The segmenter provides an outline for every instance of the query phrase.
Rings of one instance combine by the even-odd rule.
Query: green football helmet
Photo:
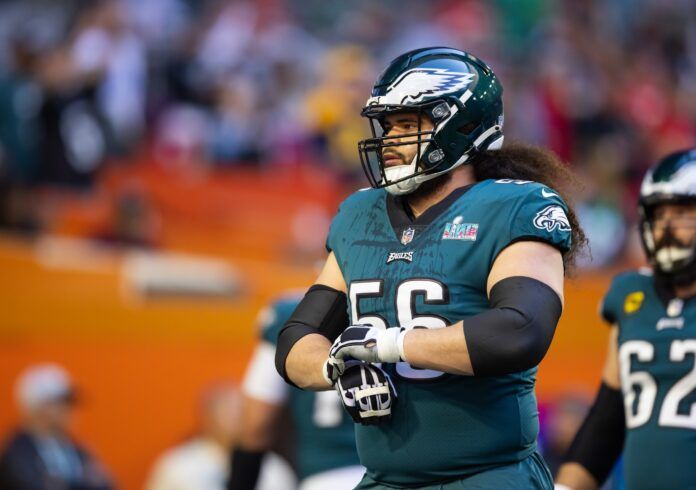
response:
[[[655,207],[664,204],[684,204],[696,206],[696,148],[670,154],[661,160],[647,172],[643,180],[640,191],[639,209],[641,238],[647,256],[657,275],[677,284],[687,284],[696,280],[696,237],[689,243],[680,243],[668,227],[659,242],[655,239]],[[692,225],[696,229],[696,221]]]
[[[376,188],[384,188],[392,194],[406,194],[415,190],[421,183],[439,176],[469,161],[473,153],[489,149],[499,149],[503,141],[503,118],[502,87],[493,71],[482,61],[466,52],[444,47],[435,47],[410,51],[393,60],[379,77],[361,114],[369,119],[373,137],[360,141],[358,147],[363,168],[371,185]],[[429,117],[435,127],[430,131],[421,130],[420,123],[417,132],[388,137],[384,128],[385,116],[399,112],[408,112]],[[384,148],[418,144],[415,158],[408,164],[386,168],[383,158]]]

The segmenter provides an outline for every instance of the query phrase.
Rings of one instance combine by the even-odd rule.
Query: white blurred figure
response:
[[[108,120],[118,144],[128,147],[139,137],[144,127],[147,61],[145,46],[141,39],[134,33],[123,10],[124,6],[119,0],[99,0],[84,14],[83,23],[78,29],[71,52],[73,62],[79,70],[85,74],[98,74],[102,77],[97,90],[98,105]]]
[[[146,486],[146,490],[224,490],[229,471],[229,451],[234,441],[237,430],[236,423],[240,406],[240,398],[237,390],[230,386],[215,388],[204,397],[201,404],[200,427],[198,434],[182,444],[166,451],[155,464]],[[281,488],[294,488],[295,478],[290,466],[277,456],[270,455],[264,461],[259,489],[266,490],[277,490]]]

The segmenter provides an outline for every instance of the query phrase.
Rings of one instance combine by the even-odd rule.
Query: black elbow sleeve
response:
[[[294,385],[287,375],[285,368],[286,360],[294,344],[307,334],[319,333],[331,341],[335,340],[348,325],[347,300],[345,293],[323,285],[314,285],[307,292],[281,330],[278,337],[275,360],[277,371],[288,383]]]
[[[583,466],[595,479],[598,486],[602,486],[622,452],[625,438],[625,415],[621,391],[602,383],[594,403],[566,454],[565,462],[575,462]]]
[[[562,312],[562,305],[558,294],[546,284],[532,278],[515,276],[504,279],[495,284],[491,290],[490,297],[491,309],[464,320],[465,337],[474,375],[481,376],[507,374],[527,370],[539,364],[550,346],[559,319]]]

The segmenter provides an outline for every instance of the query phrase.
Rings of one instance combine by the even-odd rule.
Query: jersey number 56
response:
[[[406,329],[419,328],[443,328],[450,324],[447,319],[436,315],[426,315],[418,314],[415,310],[417,296],[422,296],[424,305],[440,305],[449,303],[449,293],[447,287],[442,283],[433,279],[421,278],[413,278],[402,281],[396,288],[395,307],[398,326]],[[360,311],[359,302],[361,298],[379,298],[384,296],[384,280],[361,280],[350,283],[349,296],[351,307],[351,320],[352,324],[370,325],[385,329],[389,327],[387,320],[376,313],[365,313]],[[396,373],[403,378],[415,380],[429,380],[441,377],[445,374],[439,371],[414,368],[407,363],[401,362],[396,365]]]

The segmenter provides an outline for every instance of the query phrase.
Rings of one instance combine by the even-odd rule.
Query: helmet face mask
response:
[[[430,170],[419,165],[421,156],[432,144],[435,149],[439,148],[433,137],[435,133],[434,129],[423,129],[423,117],[428,117],[423,107],[416,108],[408,106],[391,107],[368,107],[363,110],[363,116],[369,119],[373,137],[360,141],[358,145],[361,163],[369,182],[372,187],[389,187],[396,194],[402,194],[407,188],[410,193],[410,185],[404,185],[405,182]],[[417,131],[390,136],[384,128],[385,124],[385,118],[390,114],[407,113],[415,115],[418,121]],[[416,149],[414,156],[411,161],[401,165],[389,167],[385,164],[384,155],[390,147],[398,151],[402,147],[411,147],[415,145]],[[443,154],[442,152],[430,151],[431,155]],[[430,159],[436,160],[436,156]]]
[[[676,152],[664,158],[646,174],[641,187],[641,196],[639,204],[640,226],[640,237],[649,262],[658,276],[674,285],[681,286],[690,284],[696,281],[696,219],[677,217],[665,221],[656,212],[660,206],[670,205],[696,207],[696,150]],[[692,229],[691,238],[684,240],[678,237],[677,229]]]
[[[481,61],[466,53],[448,48],[426,48],[407,53],[394,60],[379,78],[362,113],[370,122],[372,137],[359,142],[358,148],[363,168],[371,185],[376,188],[386,188],[391,194],[404,194],[412,192],[422,183],[450,171],[466,162],[473,152],[498,148],[502,145],[502,89],[494,73]],[[402,112],[416,114],[420,124],[416,131],[396,136],[385,135],[383,121],[388,115]],[[385,148],[416,144],[417,148],[414,159],[403,166],[385,166],[383,155]],[[433,130],[423,130],[419,121],[427,117],[433,124]]]
[[[670,220],[665,223],[655,217],[657,207],[661,205],[674,204],[687,205],[696,208],[696,199],[693,200],[683,201],[666,200],[652,205],[644,207],[646,217],[642,222],[642,230],[645,247],[655,266],[664,274],[672,274],[690,266],[696,257],[696,219],[678,219],[677,225]],[[684,241],[677,236],[676,228],[683,229],[688,228],[691,232],[691,237]],[[659,235],[655,230],[660,229]]]

